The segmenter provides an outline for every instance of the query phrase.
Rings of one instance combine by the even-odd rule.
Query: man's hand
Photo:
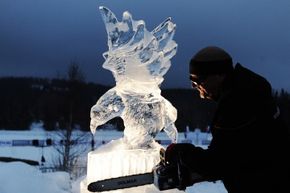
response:
[[[189,186],[193,185],[193,184],[204,180],[202,178],[193,168],[197,167],[195,164],[194,155],[196,151],[196,147],[193,145],[188,143],[184,143],[178,144],[173,143],[168,146],[165,152],[165,162],[166,164],[176,166],[177,170],[178,180],[179,178],[178,187],[176,187],[180,190],[184,190]]]
[[[193,151],[194,151],[195,147],[194,145],[187,143],[179,143],[181,144],[171,143],[167,148],[165,152],[165,161],[168,163],[175,164],[179,161],[177,160],[184,160],[188,155],[189,154]],[[193,159],[192,161],[194,161]]]

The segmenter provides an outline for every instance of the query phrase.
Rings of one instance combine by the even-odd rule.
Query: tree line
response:
[[[0,128],[12,130],[27,130],[32,122],[43,121],[45,130],[68,129],[78,128],[85,131],[89,131],[90,109],[103,94],[112,87],[91,83],[85,82],[78,72],[77,65],[73,68],[69,72],[69,78],[65,79],[26,78],[18,78],[12,77],[0,78]],[[206,129],[212,118],[215,108],[215,103],[205,100],[200,99],[197,93],[190,89],[162,89],[162,96],[171,102],[178,112],[178,117],[176,124],[179,131],[184,131],[187,125],[190,129],[199,128],[202,130]],[[273,91],[273,94],[280,108],[283,117],[289,129],[290,127],[290,97],[289,93],[282,89],[281,91]],[[119,117],[109,122],[121,130],[124,128],[122,120]]]

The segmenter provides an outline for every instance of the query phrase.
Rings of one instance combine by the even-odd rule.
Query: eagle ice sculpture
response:
[[[159,87],[163,80],[163,77],[171,66],[170,59],[176,54],[177,48],[177,44],[172,40],[175,31],[176,25],[172,23],[171,18],[167,19],[158,26],[151,32],[147,31],[144,20],[134,21],[129,12],[124,12],[122,20],[119,22],[114,14],[107,7],[100,7],[100,11],[105,25],[108,36],[108,44],[109,50],[103,54],[105,61],[102,67],[111,71],[116,81],[116,86],[106,92],[91,109],[90,118],[91,116],[90,128],[93,134],[97,127],[116,117],[122,117],[125,127],[124,132],[123,143],[130,149],[140,149],[155,148],[157,145],[154,138],[163,128],[173,143],[177,141],[177,130],[174,124],[177,117],[177,111],[170,102],[161,96],[161,91]]]

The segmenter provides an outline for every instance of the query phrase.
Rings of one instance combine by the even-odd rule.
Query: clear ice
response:
[[[177,49],[177,45],[173,39],[176,27],[169,17],[151,32],[146,29],[144,20],[135,21],[129,12],[124,12],[122,20],[119,22],[114,14],[107,7],[100,7],[100,11],[105,25],[108,36],[108,44],[109,50],[103,54],[105,61],[102,67],[112,72],[117,85],[104,94],[91,109],[90,115],[91,119],[90,128],[92,133],[95,133],[97,127],[116,117],[122,117],[124,124],[124,142],[132,149],[140,148],[144,149],[157,146],[154,137],[163,129],[172,141],[177,143],[177,130],[174,124],[177,117],[177,112],[173,105],[161,95],[160,85],[163,81],[163,77],[171,66],[170,60],[176,53]]]

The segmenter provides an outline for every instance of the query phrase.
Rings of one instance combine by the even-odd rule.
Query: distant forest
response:
[[[54,79],[32,78],[0,78],[0,129],[15,130],[28,130],[32,122],[42,121],[46,130],[64,129],[68,127],[68,124],[72,124],[74,128],[78,128],[85,131],[89,131],[90,109],[103,94],[112,87],[100,85],[93,83],[87,83],[78,79]],[[175,124],[179,131],[184,131],[187,125],[191,130],[198,128],[204,131],[211,121],[215,108],[215,103],[205,100],[200,99],[196,92],[191,89],[162,89],[162,95],[174,105],[178,112],[178,118]],[[283,90],[278,91],[273,91],[273,94],[276,99],[287,125],[290,129],[290,94]],[[115,118],[108,123],[116,125],[121,131],[124,127],[121,118]]]

